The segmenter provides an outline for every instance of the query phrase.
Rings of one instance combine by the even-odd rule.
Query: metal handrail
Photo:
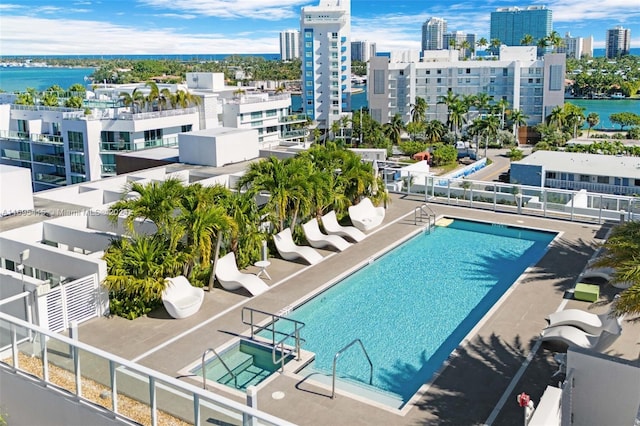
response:
[[[334,399],[335,395],[336,367],[337,361],[340,355],[356,343],[359,343],[365,355],[370,366],[370,376],[369,385],[372,385],[373,379],[373,365],[371,360],[363,344],[359,338],[357,338],[337,352],[334,357],[333,363],[332,384],[332,393],[331,398]]]
[[[206,384],[207,379],[206,374],[206,368],[205,357],[209,352],[213,352],[217,357],[228,372],[234,379],[234,384],[236,389],[238,388],[237,377],[232,371],[226,364],[220,355],[212,348],[207,348],[204,352],[202,356],[201,366],[203,378],[203,389],[207,389]]]
[[[422,219],[425,215],[428,219],[428,229],[430,233],[432,223],[431,220],[433,217],[433,224],[435,227],[436,219],[436,215],[434,211],[426,204],[422,204],[422,205],[414,209],[414,225],[417,225],[418,220],[422,223]],[[418,214],[419,211],[419,216]]]
[[[295,343],[296,360],[301,361],[301,354],[300,350],[301,344],[300,331],[306,324],[299,321],[275,314],[248,307],[243,307],[241,314],[241,319],[243,324],[250,325],[251,329],[251,339],[253,339],[256,333],[253,327],[257,327],[257,333],[264,330],[271,331],[272,337],[272,360],[274,364],[280,363],[284,369],[284,360],[291,351],[285,351],[284,342],[293,336]],[[294,331],[287,334],[280,332],[275,329],[275,323],[279,320],[284,320],[292,322],[294,326]],[[266,326],[259,326],[254,323],[254,313],[258,313],[272,317],[271,320]],[[282,355],[278,360],[276,357],[276,348],[280,345]],[[250,311],[250,319],[248,323],[245,319],[245,311]],[[276,334],[285,336],[276,343]]]

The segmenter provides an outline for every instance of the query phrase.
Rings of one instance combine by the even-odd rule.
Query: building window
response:
[[[71,172],[81,174],[85,174],[85,159],[83,154],[71,153],[70,154],[70,168]]]
[[[467,74],[470,74],[471,73],[471,69],[469,68],[467,68],[466,71]]]
[[[313,76],[313,71],[309,70],[305,72],[305,76],[309,78],[312,78]]]
[[[436,80],[438,84],[442,83],[442,79],[441,78],[437,78],[437,80]]]
[[[182,125],[181,128],[181,132],[184,133],[192,131],[192,125],[190,124],[188,125]]]
[[[306,60],[305,65],[307,68],[312,68],[313,64],[312,61],[307,61]]]
[[[314,57],[313,56],[313,52],[309,51],[305,51],[305,57],[310,58]]]
[[[546,178],[549,179],[557,179],[557,175],[556,172],[546,172]]]
[[[261,119],[263,115],[262,111],[259,111],[255,112],[251,112],[251,118],[252,120],[257,119]]]
[[[461,69],[459,69],[457,70],[459,75],[461,75],[463,72],[463,70]]]
[[[71,175],[71,183],[74,184],[79,183],[86,182],[86,177],[83,176]]]
[[[601,184],[609,184],[610,182],[610,181],[608,176],[598,176],[597,178],[597,182]]]
[[[440,69],[438,69],[437,72],[438,75],[441,75],[442,74],[442,70]]]
[[[305,43],[305,47],[308,48],[312,48],[312,41],[306,41]]]
[[[507,75],[508,77],[508,68],[503,68],[503,70],[502,75],[506,77]]]
[[[101,131],[101,150],[106,151],[114,151],[131,150],[130,138],[130,134],[127,132],[123,132]]]
[[[549,70],[549,90],[553,91],[564,90],[564,75],[562,71],[562,65],[550,65]]]
[[[590,182],[590,176],[588,175],[579,175],[579,181],[582,182]]]
[[[145,131],[144,130],[144,135],[145,147],[149,147],[160,146],[162,145],[163,131],[162,129],[154,129]]]
[[[84,152],[84,146],[83,133],[81,132],[68,131],[68,135],[67,135],[69,146],[69,150],[71,151]]]
[[[374,79],[373,84],[373,93],[376,94],[384,94],[385,92],[386,81],[385,80],[385,71],[383,70],[374,70],[374,76],[373,74]]]
[[[273,117],[277,115],[277,111],[275,110],[267,110],[266,113],[266,117]]]
[[[313,33],[310,31],[305,31],[305,38],[307,39],[311,39],[313,37]]]

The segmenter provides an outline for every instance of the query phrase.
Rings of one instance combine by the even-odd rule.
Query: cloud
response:
[[[0,24],[2,32],[3,55],[54,55],[111,54],[177,54],[192,53],[197,54],[236,53],[265,53],[278,51],[277,38],[272,36],[259,38],[253,36],[229,38],[225,35],[208,33],[180,34],[173,28],[145,29],[116,25],[98,21],[63,19],[49,19],[20,16],[5,17],[0,15]],[[29,28],[29,33],[25,32],[24,28]]]
[[[310,2],[307,0],[139,0],[141,4],[153,8],[174,10],[179,12],[194,13],[204,16],[214,17],[227,19],[238,18],[245,18],[274,21],[293,18],[299,16],[300,6]]]

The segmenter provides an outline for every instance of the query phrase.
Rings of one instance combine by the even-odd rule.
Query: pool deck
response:
[[[557,368],[550,345],[540,345],[537,338],[546,324],[545,316],[557,310],[561,304],[600,313],[608,307],[570,299],[570,291],[611,224],[595,225],[431,204],[436,215],[558,231],[562,232],[538,264],[528,269],[456,351],[445,368],[422,395],[409,402],[401,413],[357,400],[339,392],[335,399],[331,399],[331,390],[289,373],[278,374],[258,391],[258,408],[299,425],[411,425],[422,424],[471,425],[489,423],[500,425],[521,424],[523,415],[515,396],[524,391],[537,403],[547,385],[557,385],[558,378],[551,377]],[[197,314],[184,320],[172,320],[161,307],[146,317],[130,321],[116,317],[95,319],[82,324],[79,329],[80,340],[174,377],[189,364],[200,359],[205,349],[218,347],[249,329],[241,320],[241,308],[246,307],[277,313],[317,291],[339,276],[374,257],[390,245],[416,232],[423,224],[414,225],[414,208],[425,202],[418,197],[393,194],[382,226],[368,234],[367,238],[341,253],[321,250],[326,259],[313,267],[272,257],[268,272],[272,279],[265,281],[272,289],[256,298],[242,291],[230,292],[217,287],[211,292],[206,292],[204,304]],[[624,334],[605,352],[640,364],[640,323],[624,322]],[[618,290],[602,284],[600,302],[610,301]],[[284,399],[273,399],[272,395],[275,391],[284,392]],[[242,397],[225,392],[219,393],[242,402]],[[195,384],[201,384],[192,378],[181,378]],[[398,374],[412,374],[412,371],[399,371]],[[252,267],[247,270],[256,273],[258,268]]]

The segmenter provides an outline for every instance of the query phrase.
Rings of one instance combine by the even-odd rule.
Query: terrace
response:
[[[585,310],[593,307],[588,303],[566,298],[576,279],[603,239],[611,223],[597,224],[576,223],[539,217],[442,205],[431,205],[438,215],[518,226],[562,231],[561,237],[554,242],[540,262],[528,270],[450,357],[447,366],[401,414],[339,391],[336,399],[331,399],[331,389],[290,373],[278,374],[261,388],[257,396],[260,410],[296,424],[335,424],[338,417],[341,424],[479,424],[513,425],[522,421],[522,409],[516,403],[516,394],[528,392],[534,401],[539,402],[546,385],[556,385],[557,379],[553,375],[557,368],[552,352],[537,342],[540,330],[546,326],[545,316],[556,310],[561,303]],[[424,195],[395,194],[386,212],[385,224],[358,244],[358,249],[337,253],[322,251],[326,258],[315,267],[270,257],[271,289],[261,296],[250,298],[243,292],[230,292],[217,287],[205,296],[203,307],[195,316],[180,321],[171,320],[162,308],[134,321],[117,318],[97,318],[80,325],[78,335],[79,341],[172,377],[192,361],[198,359],[206,348],[222,346],[236,335],[246,333],[248,327],[241,322],[241,308],[248,307],[268,312],[281,312],[357,265],[365,263],[390,244],[416,231],[414,212],[424,201]],[[606,353],[629,361],[639,367],[637,347],[640,342],[640,324],[624,323],[625,332]],[[107,369],[91,363],[89,355],[82,355],[82,374],[108,383]],[[162,409],[184,414],[184,405],[175,398],[162,401]],[[216,388],[216,393],[237,402],[243,402],[244,398],[236,393]],[[602,300],[610,300],[614,292],[612,287],[602,286]],[[189,386],[199,386],[201,382],[193,378],[178,377]],[[72,369],[72,359],[60,357],[55,361]]]

